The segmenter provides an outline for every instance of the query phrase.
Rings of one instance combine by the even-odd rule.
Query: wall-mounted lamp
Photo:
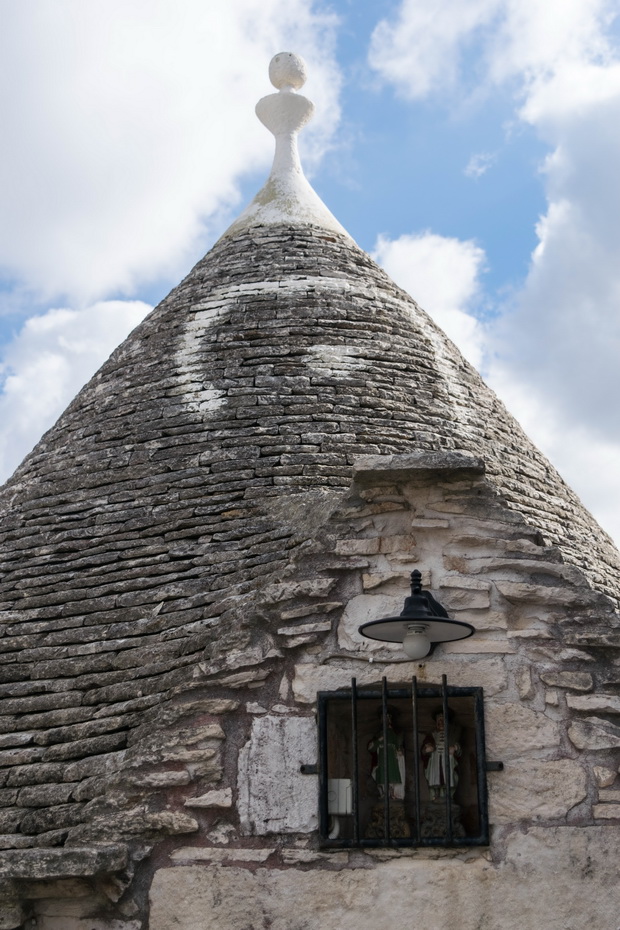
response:
[[[433,597],[429,592],[421,590],[421,573],[415,569],[411,575],[411,596],[406,598],[403,611],[400,616],[383,618],[366,623],[359,627],[359,632],[367,638],[388,642],[401,642],[407,656],[412,659],[420,659],[428,655],[435,643],[455,641],[469,637],[475,632],[475,628],[466,622],[450,619],[446,611]]]

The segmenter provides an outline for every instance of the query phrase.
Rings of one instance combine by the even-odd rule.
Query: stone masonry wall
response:
[[[221,930],[383,930],[415,921],[437,930],[537,930],[543,924],[556,930],[581,930],[586,924],[612,930],[619,902],[614,861],[619,853],[620,787],[618,780],[620,695],[618,620],[607,597],[593,591],[583,575],[501,500],[477,458],[449,455],[368,457],[357,462],[355,482],[342,502],[320,524],[311,514],[306,546],[295,552],[278,581],[265,586],[244,632],[200,666],[191,685],[158,711],[157,742],[148,728],[134,739],[125,772],[111,781],[89,830],[90,841],[109,843],[124,834],[130,858],[105,881],[101,876],[74,886],[46,880],[13,883],[22,900],[22,914],[35,916],[37,930],[199,930],[213,926]],[[484,687],[488,758],[504,761],[504,771],[488,773],[491,839],[489,849],[328,851],[317,846],[317,777],[299,774],[299,764],[316,762],[315,694],[359,682],[408,682],[414,673],[420,682],[438,683],[445,672],[450,684]],[[477,627],[473,638],[440,647],[421,663],[406,660],[399,648],[373,643],[358,636],[359,623],[401,610],[411,569],[422,569],[424,583],[453,616]],[[169,824],[169,838],[143,843],[149,820]]]
[[[231,772],[231,807],[211,809],[210,833],[172,851],[154,876],[151,892],[151,930],[167,929],[174,914],[182,927],[273,927],[282,930],[382,930],[414,922],[438,930],[534,930],[542,925],[563,930],[581,930],[585,924],[613,928],[620,897],[609,857],[618,855],[620,710],[617,622],[606,599],[593,593],[583,578],[501,501],[478,468],[404,469],[405,460],[396,458],[362,463],[353,492],[319,535],[299,576],[274,587],[266,604],[280,621],[274,641],[285,655],[274,680],[254,689],[245,702],[245,733],[236,773]],[[452,684],[484,687],[488,758],[504,761],[504,771],[488,773],[492,840],[488,850],[321,851],[316,841],[317,779],[299,774],[299,764],[316,760],[316,692],[348,686],[353,674],[360,684],[376,682],[385,674],[390,683],[407,682],[414,673],[420,682],[438,683],[443,672]],[[439,647],[432,657],[414,664],[397,648],[370,642],[356,632],[361,622],[401,610],[410,570],[421,568],[425,583],[453,616],[475,625],[473,638]]]
[[[451,611],[480,628],[472,641],[441,649],[415,673],[434,683],[445,670],[452,682],[486,687],[490,752],[505,754],[506,772],[492,776],[492,851],[473,857],[486,881],[496,881],[519,830],[548,842],[575,830],[595,845],[617,818],[618,625],[613,607],[620,595],[618,553],[577,499],[431,319],[349,240],[308,227],[257,228],[221,241],[104,365],[0,492],[0,930],[12,930],[34,917],[45,930],[146,930],[148,889],[153,885],[152,925],[166,926],[164,901],[177,902],[179,915],[193,897],[158,892],[169,879],[177,888],[199,861],[199,874],[261,883],[259,869],[312,885],[324,871],[340,887],[349,874],[406,868],[375,856],[321,852],[315,847],[316,785],[297,771],[300,757],[313,754],[315,694],[321,688],[411,675],[412,665],[358,640],[356,628],[363,620],[401,607],[410,568],[422,567],[426,584]],[[285,774],[286,798],[268,780],[270,748]],[[263,903],[262,924],[291,930],[295,925]],[[312,912],[297,922],[318,925]]]
[[[320,589],[320,604],[336,603],[329,578],[309,575],[293,597],[280,592],[290,617],[276,619],[265,593],[288,581],[350,489],[357,455],[484,455],[490,485],[517,518],[560,548],[558,556],[582,570],[595,591],[618,597],[620,569],[617,552],[570,491],[433,322],[365,255],[348,241],[314,228],[255,229],[219,243],[106,363],[0,492],[0,846],[15,870],[35,869],[40,850],[85,849],[98,842],[146,842],[196,829],[190,812],[171,818],[165,809],[115,804],[117,785],[131,784],[145,752],[154,763],[175,758],[184,771],[173,778],[191,780],[222,740],[214,719],[188,732],[191,702],[175,705],[206,673],[242,686],[266,680],[268,663],[312,633],[274,634],[269,623],[295,627],[299,598]],[[590,615],[576,618],[574,635],[588,635]],[[171,701],[179,718],[168,722]]]

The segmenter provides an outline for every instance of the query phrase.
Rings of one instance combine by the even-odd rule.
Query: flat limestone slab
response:
[[[397,858],[380,863],[368,857],[368,868],[334,870],[328,867],[276,869],[227,867],[178,866],[157,871],[151,887],[150,930],[171,930],[172,926],[189,930],[235,930],[270,926],[279,930],[387,930],[416,926],[444,930],[582,930],[586,927],[615,930],[620,899],[617,882],[617,863],[620,852],[620,835],[610,827],[591,828],[538,828],[514,836],[509,844],[505,861],[495,865],[481,855],[468,858]]]

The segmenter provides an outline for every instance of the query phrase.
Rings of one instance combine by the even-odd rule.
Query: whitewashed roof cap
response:
[[[287,224],[316,226],[347,236],[347,232],[328,209],[305,177],[298,154],[297,135],[314,115],[314,105],[308,98],[296,92],[305,84],[307,73],[306,65],[302,58],[290,52],[281,52],[272,59],[269,66],[269,78],[279,92],[262,97],[256,105],[256,113],[259,119],[274,136],[276,144],[273,165],[268,179],[249,205],[223,235],[230,236],[250,227]]]

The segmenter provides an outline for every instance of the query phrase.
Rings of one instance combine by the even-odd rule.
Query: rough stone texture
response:
[[[519,695],[522,700],[526,700],[533,697],[535,693],[532,678],[532,672],[530,666],[526,666],[519,669],[516,674],[516,683]]]
[[[360,595],[351,599],[344,610],[338,629],[338,641],[340,646],[345,649],[353,649],[366,652],[374,652],[386,648],[384,644],[369,639],[361,635],[358,631],[359,626],[363,623],[385,616],[399,615],[403,608],[403,598],[396,595],[391,596],[379,593]],[[391,646],[392,650],[400,657],[401,653],[398,646]]]
[[[602,750],[609,749],[616,749],[620,747],[620,728],[604,719],[596,717],[589,717],[582,720],[577,720],[569,726],[568,734],[569,738],[578,749]]]
[[[96,928],[102,883],[119,927],[147,919],[143,891],[154,867],[152,928],[207,926],[285,930],[409,926],[412,913],[423,926],[491,930],[546,926],[560,930],[608,926],[615,803],[596,804],[593,766],[612,768],[620,729],[603,717],[583,717],[595,704],[571,706],[565,690],[593,690],[589,698],[617,694],[619,558],[605,535],[434,323],[348,240],[311,228],[251,229],[222,241],[111,357],[0,492],[0,831],[11,852],[0,855],[0,874],[43,883],[86,874],[90,882],[83,910],[54,914],[52,904],[37,905],[41,930]],[[299,764],[316,762],[315,692],[360,682],[439,683],[444,673],[452,685],[484,686],[488,755],[507,764],[489,778],[495,829],[490,853],[324,854],[317,848],[317,777],[300,775]],[[357,624],[402,609],[410,570],[423,569],[423,583],[477,629],[472,639],[439,647],[422,663],[403,662],[400,650],[359,641]],[[538,672],[555,693],[556,705],[546,706]],[[161,863],[194,861],[202,866],[161,869]],[[564,833],[556,825],[565,818],[580,825]],[[616,713],[607,697],[596,713]],[[125,839],[132,854],[110,852]],[[231,807],[207,804],[215,797],[233,801]]]
[[[544,671],[540,673],[541,680],[549,686],[566,688],[581,691],[588,691],[592,689],[593,685],[593,679],[591,674],[587,672],[577,672],[563,671],[559,672],[553,671]]]
[[[208,792],[200,796],[190,798],[185,801],[185,806],[200,808],[207,807],[230,808],[232,805],[232,789],[228,788],[226,789],[216,790]]]
[[[108,845],[98,849],[88,848],[80,848],[45,850],[25,850],[0,853],[0,876],[14,878],[56,879],[71,876],[89,876],[104,871],[116,871],[125,867],[128,860],[128,849],[123,846]]]
[[[393,666],[388,661],[374,667],[370,665],[348,667],[343,663],[318,666],[308,662],[298,664],[295,668],[293,687],[295,698],[302,703],[311,704],[315,702],[318,691],[328,691],[351,686],[351,676],[356,676],[360,684],[368,684],[376,681],[380,674],[385,674],[389,681],[409,681],[413,675],[417,675],[422,683],[427,677],[427,663],[406,662]],[[503,664],[497,658],[493,657],[487,660],[469,661],[466,665],[461,663],[433,663],[432,670],[428,669],[429,681],[435,682],[440,679],[442,674],[449,673],[451,683],[458,685],[468,685],[475,681],[484,681],[485,693],[491,695],[506,688],[506,673]]]
[[[273,833],[307,833],[317,829],[317,777],[300,774],[300,766],[305,763],[314,763],[316,756],[316,728],[313,718],[262,716],[253,719],[251,739],[239,755],[239,815],[243,832],[259,835]]]
[[[560,732],[558,725],[542,713],[511,703],[494,703],[489,705],[485,717],[488,751],[495,758],[520,758],[524,751],[553,748],[559,744]]]
[[[151,889],[150,930],[169,930],[176,926],[191,930],[213,927],[224,930],[270,926],[278,930],[387,930],[411,926],[413,914],[417,925],[440,930],[539,930],[543,926],[555,930],[583,930],[585,925],[616,929],[618,902],[616,871],[620,844],[617,831],[560,827],[553,829],[532,829],[516,835],[505,863],[491,863],[484,857],[429,859],[404,857],[377,863],[368,858],[367,868],[304,871],[297,867],[279,870],[184,866],[158,871]],[[579,888],[580,909],[575,908],[575,887]]]
[[[587,776],[583,767],[571,760],[545,761],[524,758],[506,765],[501,778],[495,778],[490,798],[490,819],[495,825],[511,823],[522,820],[529,821],[552,820],[565,817],[569,810],[582,801],[587,796]]]
[[[602,804],[594,805],[593,810],[593,815],[595,819],[608,820],[614,820],[616,821],[620,820],[620,804],[610,804],[606,803]]]
[[[617,774],[617,770],[604,766],[594,766],[593,771],[596,783],[599,788],[607,788],[614,784]]]
[[[616,695],[603,694],[582,695],[574,695],[568,694],[566,697],[567,705],[572,709],[584,711],[593,711],[614,714],[620,714],[620,697]]]

